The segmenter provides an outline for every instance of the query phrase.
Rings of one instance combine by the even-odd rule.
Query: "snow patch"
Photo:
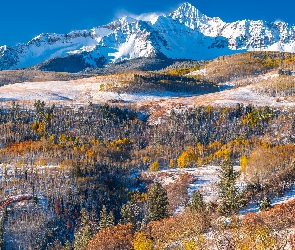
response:
[[[280,204],[291,200],[295,198],[295,184],[292,188],[284,193],[284,196],[280,197],[276,197],[272,199],[271,200],[271,205],[274,206],[278,204]],[[250,203],[249,205],[241,209],[239,213],[240,215],[244,215],[250,212],[259,212],[259,210],[260,204],[254,203]]]

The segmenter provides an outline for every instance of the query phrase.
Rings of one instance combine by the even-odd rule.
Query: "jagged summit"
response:
[[[125,17],[121,17],[120,19],[114,21],[114,23],[121,24],[127,24],[131,23],[138,22],[138,20],[134,18],[127,16],[123,16]]]
[[[183,5],[182,3],[178,9],[185,8],[189,8],[194,7],[191,3],[187,2],[184,2]]]
[[[184,24],[192,29],[196,29],[200,24],[201,23],[207,22],[208,18],[207,16],[203,14],[196,8],[192,5],[190,3],[186,2],[187,3],[182,4],[179,8],[170,14],[170,15],[174,20],[178,20],[179,22]]]
[[[211,59],[221,55],[231,54],[243,51],[264,50],[291,52],[295,52],[295,26],[282,22],[272,22],[245,20],[227,23],[216,17],[211,18],[202,13],[192,4],[185,2],[173,12],[167,15],[153,15],[150,20],[138,20],[132,17],[124,17],[105,25],[86,30],[73,31],[67,34],[44,33],[37,36],[27,43],[14,46],[0,46],[0,70],[7,69],[24,68],[34,66],[46,70],[71,71],[75,72],[90,67],[102,67],[109,63],[145,57],[165,57],[175,59],[192,59],[196,60]]]
[[[198,19],[204,15],[195,7],[191,4],[187,2],[185,2],[177,9],[170,14],[173,18],[185,18]]]
[[[178,9],[174,11],[169,15],[172,19],[176,20],[182,24],[186,25],[188,27],[193,30],[199,29],[201,32],[207,36],[215,37],[219,35],[218,34],[219,30],[214,30],[215,26],[222,26],[225,24],[220,18],[216,17],[212,18],[207,16],[201,12],[195,7],[191,4],[187,2],[183,4],[178,8]]]

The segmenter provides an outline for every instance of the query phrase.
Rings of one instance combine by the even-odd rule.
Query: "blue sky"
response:
[[[49,32],[56,33],[67,33],[72,30],[81,29],[86,29],[105,24],[123,15],[130,13],[137,15],[142,13],[157,12],[169,13],[177,8],[184,1],[174,0],[136,0],[82,0],[84,1],[70,0],[3,0],[0,4],[0,45],[14,45],[19,42],[27,42],[35,36],[41,33]],[[262,19],[268,21],[274,21],[279,20],[295,24],[295,16],[294,14],[295,0],[282,0],[278,1],[266,0],[249,0],[245,1],[233,0],[228,1],[224,0],[192,0],[187,2],[189,2],[209,17],[218,16],[223,20],[228,22],[243,19]]]

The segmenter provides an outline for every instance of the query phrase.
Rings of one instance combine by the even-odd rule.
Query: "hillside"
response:
[[[295,58],[293,53],[256,51],[220,57],[205,61],[161,59],[136,59],[107,66],[105,70],[91,69],[78,73],[59,72],[30,69],[0,71],[0,249],[80,250],[91,249],[100,250],[131,249],[294,249],[295,136],[295,78],[293,70]]]
[[[243,234],[245,225],[234,216],[242,206],[253,203],[260,203],[265,196],[272,200],[292,189],[294,182],[294,109],[281,109],[274,107],[247,105],[239,105],[219,107],[205,106],[197,106],[185,109],[173,109],[167,117],[160,116],[157,123],[152,123],[148,113],[140,113],[136,108],[113,105],[49,105],[38,100],[33,106],[14,102],[1,107],[0,117],[1,147],[0,153],[1,197],[2,212],[1,240],[6,248],[62,249],[66,247],[84,247],[88,244],[89,249],[114,249],[128,247],[132,248],[140,234],[143,239],[138,238],[160,248],[176,245],[182,249],[187,244],[219,245],[219,241],[206,233],[227,236],[229,231],[236,237],[240,236],[250,244],[270,244],[266,246],[279,246],[288,240],[294,224],[290,217],[275,217],[282,220],[279,224],[270,222],[271,214],[260,222],[247,229],[247,233]],[[243,200],[234,199],[229,207],[223,207],[227,196],[221,196],[221,186],[211,184],[219,181],[222,167],[233,173],[233,180],[241,189],[232,188],[232,193]],[[154,220],[151,216],[151,205],[153,195],[152,188],[155,182],[162,183],[163,210]],[[223,216],[229,217],[235,226],[228,226]],[[258,241],[266,233],[267,243]],[[231,242],[238,245],[239,238],[233,238]],[[22,201],[22,197],[32,197],[28,202]],[[244,215],[247,219],[261,215]],[[230,170],[233,163],[237,164],[233,172]],[[211,198],[207,200],[209,188]],[[192,191],[200,191],[202,196]],[[199,243],[199,236],[204,239]],[[247,238],[250,233],[253,237]]]
[[[11,84],[0,87],[0,97],[2,101],[26,101],[33,102],[38,99],[66,103],[87,104],[91,102],[95,104],[100,104],[105,102],[122,104],[127,103],[144,108],[146,112],[154,111],[160,111],[160,114],[169,113],[170,109],[177,107],[189,108],[198,105],[215,105],[219,106],[232,105],[238,103],[284,107],[294,107],[293,89],[294,83],[293,69],[295,61],[293,54],[276,52],[249,52],[240,54],[220,57],[214,60],[198,62],[194,61],[174,61],[168,66],[158,71],[132,71],[128,70],[115,73],[98,74],[94,72],[82,74],[59,73],[30,70],[8,71],[0,72],[1,85],[9,83]]]
[[[0,71],[0,86],[17,83],[26,82],[33,82],[60,81],[64,81],[78,79],[85,77],[89,77],[93,75],[89,74],[73,74],[65,72],[39,71],[41,70],[6,70],[4,71]]]

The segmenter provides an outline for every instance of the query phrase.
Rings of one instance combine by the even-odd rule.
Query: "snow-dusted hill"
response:
[[[122,18],[106,25],[83,31],[73,31],[67,34],[41,34],[25,44],[19,44],[15,46],[0,46],[0,70],[8,69],[24,68],[39,64],[40,69],[72,71],[78,71],[90,67],[102,67],[104,64],[137,58],[162,56],[175,59],[211,59],[221,55],[230,54],[244,51],[263,50],[291,52],[295,52],[295,26],[282,22],[270,22],[245,20],[227,23],[217,17],[209,18],[189,3],[185,3],[176,10],[168,15],[160,15],[149,21],[138,20],[128,17]]]

